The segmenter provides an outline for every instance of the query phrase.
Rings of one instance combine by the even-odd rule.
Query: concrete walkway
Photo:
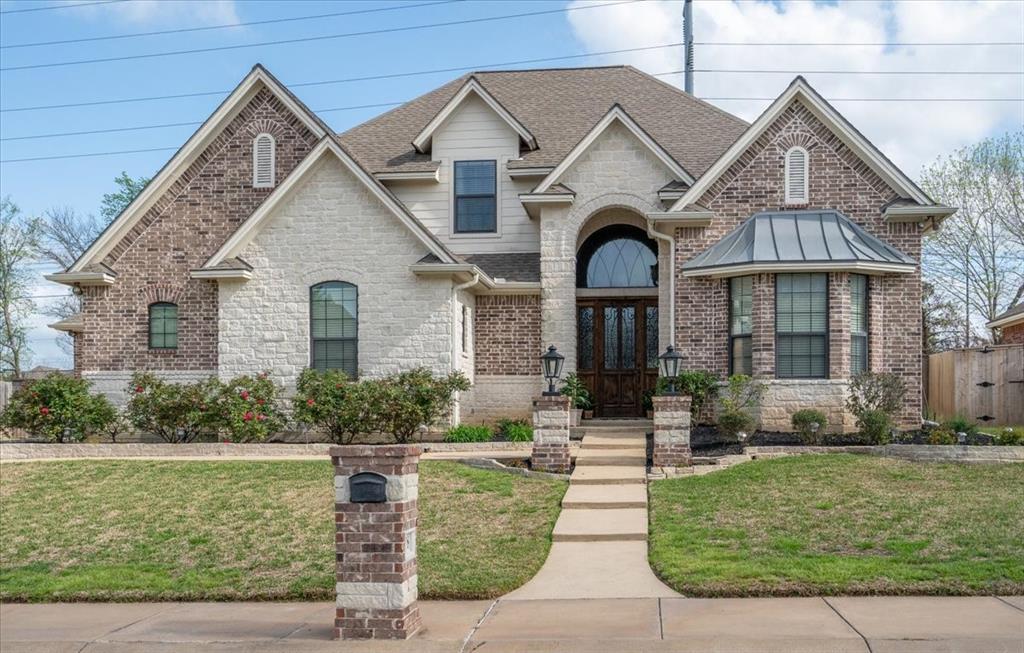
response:
[[[636,599],[680,596],[655,577],[647,562],[648,519],[646,477],[646,425],[613,424],[587,427],[578,453],[569,488],[562,502],[563,509],[554,527],[552,548],[541,570],[527,584],[503,598],[508,601],[595,599]]]
[[[520,600],[420,602],[424,629],[408,642],[339,642],[331,640],[333,606],[329,603],[182,603],[0,605],[0,649],[5,653],[175,653],[189,651],[315,652],[504,653],[535,651],[607,653],[627,651],[674,652],[755,652],[929,653],[936,652],[1020,653],[1024,648],[1024,597],[850,597],[842,598],[720,599],[657,598],[525,601]]]

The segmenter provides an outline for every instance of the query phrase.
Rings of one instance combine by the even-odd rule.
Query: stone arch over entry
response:
[[[612,225],[627,225],[647,231],[646,213],[660,210],[651,202],[633,193],[609,192],[592,198],[569,209],[543,210],[541,218],[542,337],[544,345],[554,344],[566,358],[565,374],[578,371],[578,342],[576,269],[579,246],[591,235],[600,229]],[[659,289],[645,289],[644,295],[650,298],[649,303],[657,304],[661,299],[664,278],[670,264],[667,245],[658,241]],[[659,348],[665,338],[663,325],[659,325]]]

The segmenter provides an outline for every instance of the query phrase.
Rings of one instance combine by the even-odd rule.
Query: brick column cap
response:
[[[546,409],[568,409],[570,405],[570,397],[563,395],[559,395],[557,396],[545,396],[535,397],[533,400],[533,406],[537,408]]]
[[[417,458],[423,454],[423,446],[419,444],[389,444],[385,445],[334,445],[329,448],[329,455],[333,458],[341,458],[347,461],[353,459],[383,459],[406,458]]]
[[[664,410],[689,410],[692,403],[692,397],[688,395],[678,395],[672,396],[668,395],[652,396],[652,403],[655,410],[661,409]]]

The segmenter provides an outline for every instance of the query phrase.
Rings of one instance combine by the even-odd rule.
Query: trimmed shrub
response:
[[[725,409],[718,415],[717,424],[719,430],[721,434],[732,440],[736,440],[741,432],[745,432],[749,433],[753,428],[755,424],[754,419],[747,412],[740,410],[731,410]]]
[[[999,431],[994,437],[995,444],[1001,446],[1024,446],[1024,428],[1019,427],[1015,428],[1007,427]]]
[[[261,442],[284,428],[286,421],[280,409],[278,396],[279,388],[269,378],[268,374],[264,372],[255,377],[245,376],[236,377],[221,387],[218,400],[217,411],[221,427],[232,442]]]
[[[519,419],[502,419],[497,422],[499,431],[507,441],[514,442],[532,442],[533,438],[533,430],[532,425],[525,420]]]
[[[820,411],[812,409],[804,409],[795,412],[790,419],[794,430],[800,434],[802,441],[806,444],[814,445],[821,444],[828,425],[828,421],[825,415]]]
[[[865,444],[876,445],[890,444],[891,440],[892,421],[888,413],[882,410],[864,410],[856,417],[856,423],[861,437]]]
[[[907,390],[902,378],[890,373],[863,372],[854,376],[850,384],[849,395],[846,402],[848,411],[855,416],[868,411],[881,411],[891,418],[896,415],[902,410]]]
[[[747,375],[734,375],[729,377],[725,395],[721,399],[722,409],[718,417],[717,424],[721,433],[731,439],[737,439],[740,432],[749,432],[757,425],[749,411],[759,405],[760,401],[767,389],[766,384],[760,382]]]
[[[955,431],[943,425],[930,430],[927,435],[927,443],[931,445],[954,445],[958,443],[958,439]]]
[[[150,372],[135,372],[128,386],[129,400],[126,407],[126,415],[134,427],[144,432],[153,434],[170,443],[185,443],[192,442],[202,437],[214,435],[222,423],[215,409],[221,392],[221,384],[217,379],[212,378],[192,383],[179,384],[166,382]]]
[[[469,425],[461,424],[449,429],[444,436],[444,441],[452,443],[465,443],[488,442],[492,440],[493,434],[489,426],[481,425],[473,426]]]
[[[719,393],[719,378],[712,372],[700,370],[681,371],[675,380],[676,391],[680,394],[691,396],[691,412],[694,417],[694,423],[699,423],[704,416],[703,409],[717,398]],[[659,395],[666,394],[668,387],[668,379],[659,376],[654,394]],[[652,403],[645,392],[644,399],[644,406],[647,411],[652,407]]]
[[[293,418],[300,422],[322,429],[334,444],[351,444],[360,436],[379,430],[381,406],[380,382],[372,381],[351,382],[345,373],[339,370],[324,370],[306,369],[300,374],[297,384],[297,391],[292,400]]]
[[[453,404],[456,392],[468,390],[471,384],[462,372],[454,372],[444,377],[435,377],[427,368],[417,368],[410,371],[397,374],[373,383],[379,384],[380,393],[377,405],[383,407],[379,413],[380,430],[393,436],[397,443],[407,443],[422,428],[436,424],[448,414]]]
[[[89,393],[90,381],[57,373],[51,373],[45,377],[25,384],[12,396],[8,405],[0,416],[0,425],[9,428],[19,428],[52,442],[79,442],[91,435],[103,432],[106,427],[117,419],[117,411],[104,395]]]

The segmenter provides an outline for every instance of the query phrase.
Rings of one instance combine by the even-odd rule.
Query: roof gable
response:
[[[515,131],[530,150],[537,149],[538,145],[535,137],[528,129],[483,87],[475,77],[470,77],[462,87],[441,109],[414,138],[412,144],[416,151],[420,153],[425,153],[429,151],[433,135],[470,95],[478,97],[493,111],[500,117]]]
[[[694,182],[693,178],[667,151],[633,120],[620,105],[615,104],[568,153],[565,157],[537,186],[531,193],[546,193],[584,152],[612,125],[618,123],[622,125],[654,154],[672,173],[676,180],[689,184]]]
[[[239,227],[207,261],[201,270],[221,269],[225,261],[237,257],[252,240],[273,213],[275,209],[288,199],[299,184],[324,156],[334,156],[394,215],[422,242],[429,252],[445,263],[455,263],[459,260],[374,177],[358,164],[355,160],[333,136],[326,136],[313,150]]]
[[[789,86],[761,115],[673,205],[669,211],[680,211],[688,205],[697,203],[703,195],[783,113],[795,99],[800,101],[849,148],[900,196],[923,205],[935,204],[925,193],[812,88],[803,77],[797,76]]]
[[[131,203],[119,214],[71,267],[66,273],[81,273],[92,264],[99,263],[122,240],[153,205],[162,197],[178,178],[204,151],[209,144],[214,141],[221,131],[261,88],[266,88],[273,94],[318,138],[330,133],[329,127],[302,103],[262,66],[258,63],[197,130],[162,168]],[[61,274],[53,275],[59,282]]]

